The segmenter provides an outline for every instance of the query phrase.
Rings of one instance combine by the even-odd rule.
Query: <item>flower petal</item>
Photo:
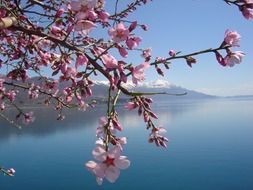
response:
[[[168,132],[167,131],[165,128],[161,127],[160,126],[158,130],[160,135],[161,134]]]
[[[108,156],[111,158],[116,158],[120,157],[121,151],[120,147],[116,145],[117,146],[115,146],[111,149],[108,151]]]
[[[114,183],[116,181],[120,174],[120,170],[114,166],[109,166],[105,171],[105,177],[109,182]]]
[[[92,151],[92,154],[96,160],[100,161],[104,161],[106,158],[106,152],[104,147],[100,145],[95,146],[97,147]]]
[[[79,2],[74,1],[70,2],[70,4],[71,10],[75,11],[79,11],[81,7],[81,3]]]
[[[96,176],[97,177],[101,178],[105,177],[105,172],[107,168],[107,165],[103,163],[101,163],[97,164],[97,165],[93,170],[93,171]]]
[[[130,165],[130,161],[126,158],[128,157],[123,156],[120,156],[120,157],[114,160],[114,163],[117,168],[121,169],[125,169],[129,167]]]
[[[97,166],[97,163],[93,161],[88,161],[85,165],[88,170],[91,171]]]

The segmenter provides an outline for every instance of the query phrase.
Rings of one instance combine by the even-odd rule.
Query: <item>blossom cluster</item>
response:
[[[146,124],[147,129],[151,129],[151,134],[150,132],[149,141],[151,143],[155,143],[157,147],[158,146],[167,147],[166,143],[168,142],[168,139],[162,135],[167,131],[165,129],[161,127],[157,127],[152,120],[153,119],[158,119],[157,115],[151,111],[151,105],[149,105],[153,102],[151,98],[141,97],[134,97],[136,98],[132,98],[131,101],[126,104],[125,103],[125,108],[129,110],[138,109],[138,114],[141,116],[143,116],[143,119]]]
[[[92,161],[87,162],[86,165],[87,169],[93,173],[96,177],[98,184],[102,184],[104,177],[110,182],[115,182],[119,176],[120,172],[119,169],[125,169],[129,167],[130,163],[126,156],[120,156],[123,150],[123,146],[127,143],[126,137],[118,137],[116,133],[123,130],[121,125],[113,108],[112,112],[111,112],[109,117],[104,116],[100,117],[99,121],[99,125],[96,131],[96,135],[98,139],[96,142],[96,146],[92,153],[94,157],[99,163]]]
[[[229,0],[225,0],[225,2],[227,2],[229,4],[233,4],[237,6],[238,6],[238,7],[242,14],[244,18],[248,19],[248,20],[253,18],[253,1],[251,0],[235,0],[233,1]]]
[[[244,53],[241,51],[236,51],[232,52],[230,48],[233,47],[239,47],[239,43],[241,36],[235,31],[233,31],[227,30],[225,33],[224,41],[222,42],[221,47],[224,47],[227,53],[225,57],[223,58],[221,54],[217,51],[215,51],[216,57],[218,62],[223,66],[227,66],[232,67],[236,64],[238,64],[242,62],[242,58],[244,57]]]

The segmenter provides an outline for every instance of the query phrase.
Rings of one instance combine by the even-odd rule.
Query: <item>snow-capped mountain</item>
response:
[[[137,85],[137,86],[130,82],[126,84],[123,84],[124,87],[131,91],[138,92],[146,92],[151,93],[155,92],[156,93],[161,92],[165,92],[172,95],[169,96],[167,95],[153,95],[152,97],[153,99],[162,100],[173,99],[177,98],[186,99],[209,98],[213,98],[215,96],[212,96],[202,93],[187,89],[173,84],[168,81],[159,79],[158,80],[147,82],[141,83]],[[107,94],[107,88],[109,84],[105,81],[95,81],[92,90],[93,88],[93,93],[95,97],[105,98]],[[124,99],[127,98],[129,98],[128,97],[124,95],[120,97]],[[180,96],[176,96],[179,94],[183,94],[186,93],[186,95]]]
[[[173,84],[168,81],[159,79],[156,79],[158,80],[147,82],[142,83],[137,87],[150,88],[168,88],[166,89],[172,88],[177,86]]]

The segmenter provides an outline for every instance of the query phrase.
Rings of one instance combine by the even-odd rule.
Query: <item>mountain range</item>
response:
[[[211,98],[215,98],[215,96],[208,95],[203,93],[192,90],[187,89],[173,84],[165,80],[164,80],[159,79],[154,81],[142,83],[137,86],[136,86],[131,83],[125,84],[124,86],[130,91],[136,92],[157,93],[164,92],[168,94],[162,94],[152,95],[152,98],[156,100],[160,100],[179,99],[196,99]],[[92,90],[93,88],[93,93],[95,97],[100,97],[100,98],[104,97],[107,93],[108,86],[108,82],[104,81],[95,81]],[[128,96],[124,95],[120,97],[123,99],[128,98]]]
[[[181,100],[190,99],[203,99],[214,98],[217,96],[213,96],[192,90],[187,89],[173,84],[165,80],[158,79],[158,80],[147,82],[142,83],[137,86],[131,83],[124,84],[125,87],[130,91],[137,92],[156,93],[165,92],[169,94],[163,95],[160,94],[156,95],[152,95],[152,99],[156,101],[162,100],[163,101],[179,99]],[[92,87],[92,92],[93,94],[92,99],[94,99],[98,101],[103,101],[102,102],[107,100],[108,88],[108,82],[104,81],[94,81],[94,85]],[[19,90],[19,95],[16,100],[20,103],[28,105],[29,104],[42,104],[44,100],[45,97],[42,96],[38,99],[34,101],[29,100],[28,97],[27,92],[22,90]],[[40,82],[39,78],[35,77],[28,80],[29,83],[39,84]],[[60,83],[60,90],[64,89],[69,83],[67,82],[62,82],[64,83]],[[124,101],[130,97],[123,94],[119,97],[121,101]],[[186,94],[184,95],[178,96],[178,94]]]

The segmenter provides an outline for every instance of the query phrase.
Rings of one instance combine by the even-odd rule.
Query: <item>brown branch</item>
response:
[[[185,58],[190,57],[202,54],[210,53],[214,53],[220,50],[227,49],[231,47],[229,46],[221,46],[217,48],[211,48],[204,50],[195,52],[188,54],[177,56],[170,57],[160,61],[161,60],[157,61],[153,61],[155,62],[150,63],[150,65],[154,65],[162,63],[165,61],[167,62],[168,61],[176,59],[187,59]]]
[[[122,17],[129,12],[131,12],[131,10],[135,9],[136,6],[141,5],[139,4],[143,1],[139,0],[135,0],[135,2],[134,2],[130,4],[129,4],[127,8],[123,10],[118,13],[114,13],[116,14],[110,16],[109,18],[112,19],[114,19],[118,17]],[[116,5],[117,7],[118,2],[117,0]],[[114,10],[117,11],[117,9]]]
[[[43,8],[50,10],[55,10],[56,12],[56,9],[55,8],[45,4],[45,3],[42,2],[38,0],[30,0],[31,4],[35,4],[41,6]]]

